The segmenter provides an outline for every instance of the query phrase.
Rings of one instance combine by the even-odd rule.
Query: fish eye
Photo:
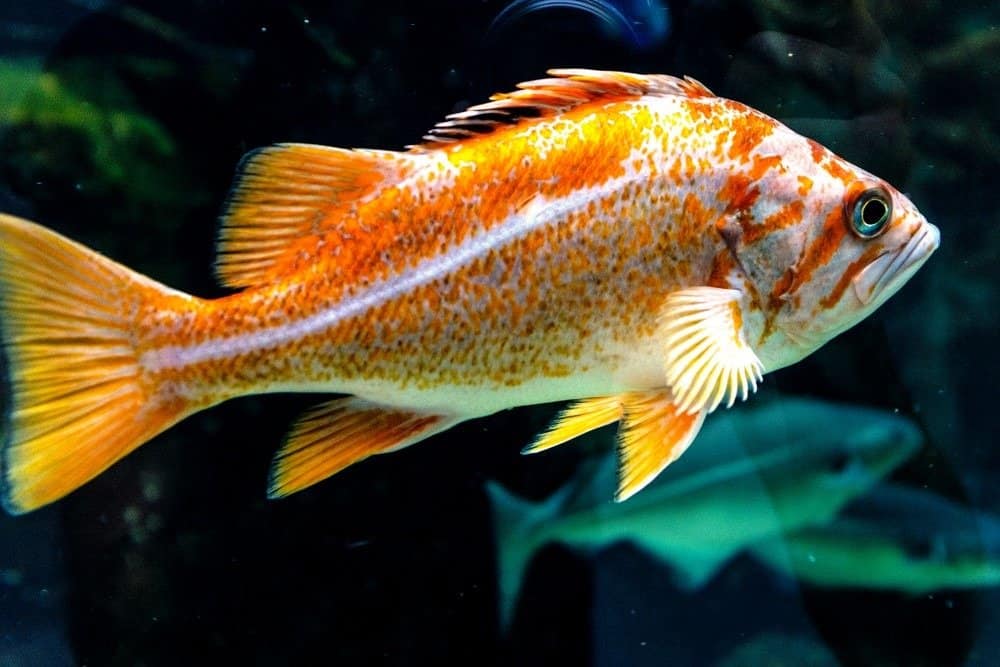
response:
[[[892,205],[890,196],[883,188],[875,187],[864,191],[858,195],[854,202],[851,214],[851,229],[859,238],[867,239],[875,238],[883,232],[892,214]]]

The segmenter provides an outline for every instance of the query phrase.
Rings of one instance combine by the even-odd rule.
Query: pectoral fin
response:
[[[292,429],[286,442],[274,459],[271,470],[268,495],[272,498],[285,496],[308,487],[371,455],[392,451],[415,443],[454,425],[458,420],[438,415],[420,413],[386,407],[355,397],[348,397],[321,404],[303,416]]]
[[[762,379],[763,365],[747,342],[743,330],[742,293],[737,290],[702,286],[683,289],[670,294],[663,305],[660,324],[666,350],[665,372],[667,381],[673,392],[679,411],[689,413],[712,412],[724,399],[730,407],[739,395],[745,400],[748,394],[756,390],[757,382]]]
[[[624,408],[623,424],[619,432],[619,484],[615,499],[620,502],[629,498],[648,484],[671,463],[681,456],[697,435],[704,420],[705,409],[691,414],[677,408],[669,390],[652,392],[632,392],[621,397]]]

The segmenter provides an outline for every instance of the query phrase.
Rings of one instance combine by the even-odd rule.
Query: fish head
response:
[[[747,162],[754,178],[736,190],[742,194],[734,199],[719,230],[749,285],[758,313],[758,342],[754,349],[769,371],[794,363],[868,316],[908,281],[939,245],[939,229],[929,223],[908,198],[883,180],[850,163],[820,145],[779,124],[776,130],[760,142]]]
[[[786,525],[833,515],[847,503],[866,493],[882,479],[915,454],[924,440],[920,429],[909,419],[889,412],[864,407],[821,402],[804,399],[786,398],[781,401],[781,411],[765,422],[763,412],[758,413],[759,425],[745,423],[740,433],[749,445],[768,436],[780,445],[772,445],[756,460],[773,465],[759,465],[761,477]]]
[[[844,421],[829,425],[832,435],[829,442],[829,448],[825,455],[824,483],[834,492],[841,491],[846,497],[851,498],[866,491],[908,459],[913,456],[924,440],[922,433],[913,422],[900,416],[880,411],[857,407],[841,408]]]
[[[873,588],[897,589],[913,594],[923,594],[942,589],[960,589],[1000,585],[1000,523],[994,516],[926,489],[890,483],[879,484],[872,492],[850,504],[829,524],[806,531],[806,541],[822,540],[828,544],[840,544],[858,557],[841,562],[840,572],[834,574],[837,581]],[[857,567],[846,566],[853,560]]]

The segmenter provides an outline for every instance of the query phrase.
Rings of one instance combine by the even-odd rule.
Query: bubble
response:
[[[514,0],[499,13],[490,25],[487,35],[494,36],[530,14],[546,10],[561,10],[580,11],[595,17],[604,33],[610,37],[628,42],[633,48],[650,49],[662,43],[670,33],[670,16],[668,8],[659,0]]]

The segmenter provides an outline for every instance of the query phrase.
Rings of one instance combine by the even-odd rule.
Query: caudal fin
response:
[[[542,502],[535,502],[518,497],[495,482],[487,482],[486,489],[492,506],[495,544],[497,552],[498,582],[498,610],[501,629],[506,631],[510,626],[525,571],[536,551],[552,538],[543,531],[550,524],[555,521],[573,490],[569,485]]]
[[[168,292],[166,288],[82,246],[36,224],[0,214],[0,348],[6,368],[6,420],[0,435],[0,500],[9,513],[23,513],[55,501],[91,479],[131,451],[184,416],[185,407],[178,400],[166,401],[155,397],[154,389],[142,375],[135,346],[135,323],[148,299]]]

